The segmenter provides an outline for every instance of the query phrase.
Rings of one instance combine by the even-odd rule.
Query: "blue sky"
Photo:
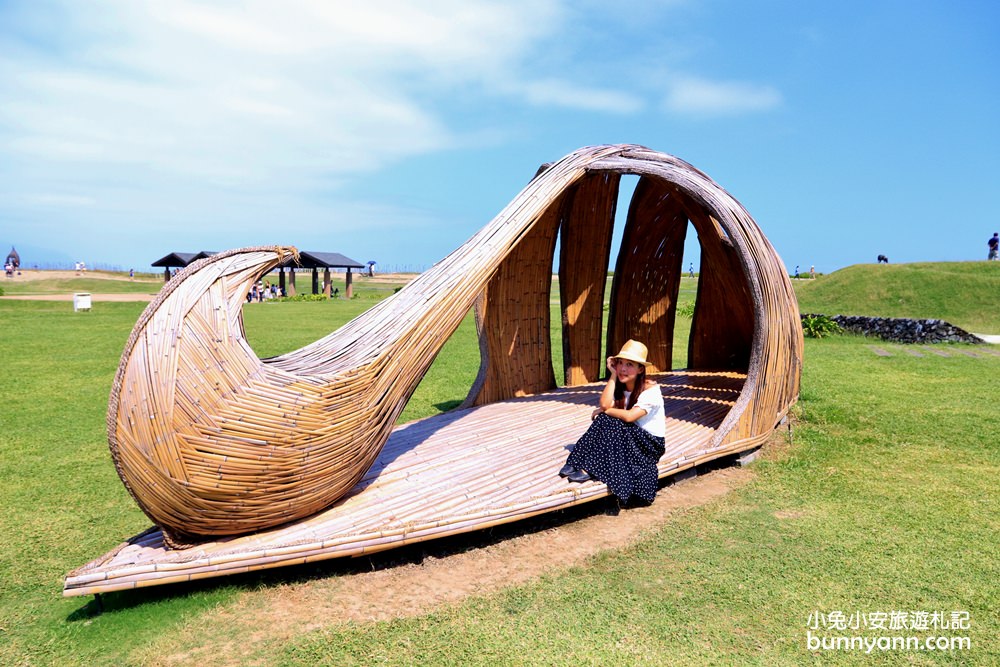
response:
[[[636,143],[679,156],[706,172],[745,204],[788,266],[827,272],[885,254],[894,262],[979,260],[985,258],[987,237],[1000,228],[1000,4],[990,1],[771,1],[673,0],[619,3],[547,0],[422,0],[237,2],[0,0],[0,245],[17,247],[26,265],[55,258],[143,270],[168,251],[218,250],[257,244],[293,244],[307,250],[333,251],[390,268],[427,268],[491,220],[542,164],[587,144]]]

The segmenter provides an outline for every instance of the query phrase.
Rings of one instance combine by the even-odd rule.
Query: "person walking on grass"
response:
[[[640,503],[651,504],[658,489],[658,462],[665,450],[665,407],[660,385],[646,377],[648,349],[636,340],[628,340],[617,355],[607,359],[607,367],[611,374],[600,396],[599,405],[591,415],[592,423],[576,444],[559,474],[572,482],[580,483],[593,479],[604,482],[621,503],[628,503],[634,496]]]
[[[1000,251],[1000,233],[995,232],[993,236],[988,241],[988,260],[997,261],[1000,257],[997,252]]]

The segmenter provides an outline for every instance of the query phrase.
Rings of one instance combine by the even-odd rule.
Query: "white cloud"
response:
[[[669,90],[663,106],[669,111],[684,114],[696,114],[727,115],[770,110],[781,105],[782,97],[779,91],[773,87],[741,82],[731,82],[713,81],[697,78],[682,77],[668,84]]]
[[[141,221],[143,229],[239,225],[241,233],[274,226],[274,220],[295,218],[311,229],[338,218],[329,211],[346,211],[369,227],[410,219],[422,225],[433,216],[375,207],[351,200],[351,180],[415,156],[500,143],[518,132],[518,121],[539,133],[583,110],[597,123],[644,111],[652,86],[635,68],[649,56],[632,50],[636,31],[651,25],[649,4],[639,10],[594,3],[586,12],[564,0],[372,0],[362,3],[329,0],[239,1],[53,0],[43,4],[17,0],[0,7],[0,168],[0,212],[9,218],[48,225],[46,215],[59,207],[120,232]],[[770,89],[685,79],[673,86],[669,104],[685,111],[745,110],[765,107]],[[67,212],[66,225],[79,223]]]
[[[645,105],[640,96],[587,78],[587,71],[554,76],[535,69],[539,45],[560,35],[571,15],[558,0],[512,0],[504,3],[467,0],[376,0],[360,3],[302,0],[205,4],[191,1],[107,0],[90,6],[67,0],[55,3],[60,26],[20,43],[10,27],[0,32],[0,53],[10,56],[0,63],[0,143],[21,160],[107,168],[111,180],[134,181],[154,172],[225,185],[300,189],[339,175],[375,169],[410,156],[479,142],[492,128],[467,128],[457,135],[439,104],[457,89],[515,104],[616,114],[635,113]],[[35,31],[46,24],[35,14],[53,10],[24,4],[17,15]],[[48,38],[51,49],[36,49]]]
[[[0,67],[0,124],[7,127],[0,140],[23,160],[89,161],[110,169],[128,168],[122,178],[136,177],[135,166],[233,184],[302,184],[321,176],[372,169],[407,156],[450,147],[461,141],[427,102],[441,88],[495,77],[516,69],[525,49],[556,26],[557,5],[534,0],[499,4],[444,0],[419,3],[385,0],[361,4],[302,0],[286,3],[255,2],[209,6],[182,0],[169,3],[107,2],[95,9],[72,2],[63,7],[76,34],[50,37],[69,41],[58,56],[19,47],[9,38],[0,42],[13,57]]]
[[[524,82],[517,87],[529,103],[541,106],[556,106],[583,110],[621,114],[633,113],[642,109],[644,102],[639,96],[614,90],[582,86],[563,80],[550,79]]]

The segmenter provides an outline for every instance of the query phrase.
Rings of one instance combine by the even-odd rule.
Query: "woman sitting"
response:
[[[592,479],[604,482],[620,502],[627,503],[632,496],[652,503],[658,488],[657,462],[664,452],[665,417],[664,403],[659,385],[646,377],[648,348],[639,342],[630,339],[616,356],[607,358],[607,366],[611,374],[602,392],[598,407],[592,414],[592,424],[576,444],[559,474],[572,482],[582,482]]]

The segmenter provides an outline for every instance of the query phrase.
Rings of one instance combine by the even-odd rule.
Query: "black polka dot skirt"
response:
[[[593,478],[605,483],[613,494],[626,503],[632,495],[650,502],[654,499],[658,486],[657,463],[665,451],[664,438],[652,435],[634,423],[628,423],[603,413],[598,415],[586,432],[578,441],[567,460],[568,464],[588,472]]]

